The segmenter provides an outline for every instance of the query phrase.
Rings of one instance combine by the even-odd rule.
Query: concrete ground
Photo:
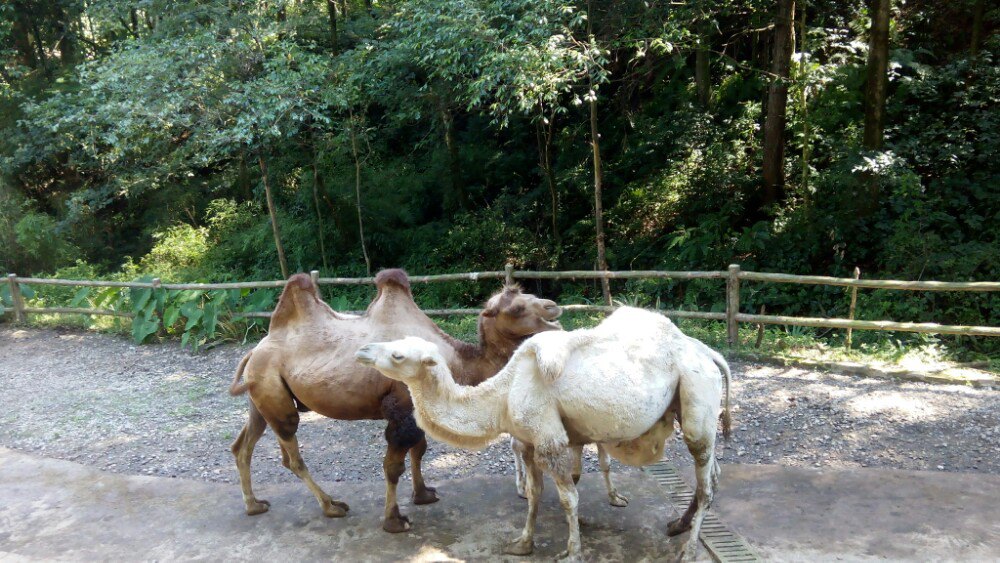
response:
[[[389,536],[378,527],[383,493],[381,483],[324,484],[335,498],[348,502],[352,508],[347,519],[325,519],[304,485],[259,483],[258,495],[272,502],[271,512],[255,517],[244,516],[238,486],[187,480],[111,474],[70,462],[35,457],[0,447],[0,559],[7,560],[302,560],[385,561],[497,560],[501,543],[515,535],[523,522],[524,506],[508,477],[474,477],[438,483],[441,503],[420,507],[402,506],[415,523],[412,532]],[[887,470],[815,470],[776,466],[725,465],[715,508],[724,523],[745,536],[767,560],[1000,560],[1000,476]],[[663,534],[667,521],[677,515],[653,481],[642,474],[620,475],[619,488],[633,500],[627,508],[608,507],[599,474],[586,474],[581,482],[582,538],[588,561],[660,561],[675,555],[683,537],[670,540]],[[535,558],[550,559],[564,549],[566,526],[552,484],[548,482],[539,516]],[[699,560],[709,557],[702,547]]]

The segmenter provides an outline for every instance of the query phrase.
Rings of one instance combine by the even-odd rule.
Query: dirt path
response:
[[[245,420],[245,398],[231,398],[226,391],[237,362],[247,347],[226,346],[193,356],[173,342],[138,347],[119,337],[81,332],[0,327],[0,446],[49,457],[75,461],[113,472],[236,482],[236,472],[228,447]],[[751,364],[734,364],[734,437],[722,453],[724,461],[812,467],[882,467],[1000,474],[1000,391],[870,379]],[[298,432],[304,458],[319,481],[382,481],[383,425],[380,421],[342,422],[307,414]],[[425,463],[428,480],[512,472],[511,455],[503,439],[481,452],[462,452],[432,441]],[[296,481],[295,477],[281,466],[278,447],[269,433],[259,444],[253,464],[256,483]],[[670,445],[678,465],[685,465],[688,457],[680,440]],[[588,471],[596,470],[594,451],[588,452]]]

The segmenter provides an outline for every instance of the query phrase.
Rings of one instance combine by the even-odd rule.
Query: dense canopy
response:
[[[1000,74],[997,6],[984,0],[769,0],[642,1],[494,0],[13,0],[0,7],[0,271],[80,277],[154,275],[170,281],[274,279],[295,271],[319,269],[326,275],[351,275],[395,265],[420,273],[501,269],[506,261],[531,269],[590,269],[606,265],[612,269],[722,270],[731,262],[748,269],[849,277],[857,265],[866,277],[954,280],[1000,280]],[[988,325],[1000,311],[1000,296],[868,292],[859,307],[866,317]],[[843,290],[758,285],[745,296],[745,307],[789,314],[842,315],[846,305]],[[614,294],[641,304],[708,309],[723,306],[720,288],[706,282],[615,285]],[[553,298],[602,300],[599,286],[564,284],[544,288]],[[493,288],[466,288],[440,300],[472,300]]]

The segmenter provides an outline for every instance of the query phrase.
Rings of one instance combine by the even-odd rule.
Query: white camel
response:
[[[718,370],[720,357],[699,342],[684,335],[666,317],[639,309],[622,307],[593,329],[538,334],[525,341],[496,376],[475,387],[457,386],[435,344],[414,337],[364,346],[356,354],[358,361],[408,385],[413,400],[416,421],[431,437],[458,447],[480,449],[504,432],[525,444],[524,464],[529,504],[526,523],[521,535],[505,547],[504,553],[519,555],[531,553],[543,469],[554,478],[570,529],[565,557],[576,559],[581,556],[576,487],[573,482],[575,446],[595,442],[620,462],[640,466],[660,460],[676,415],[696,464],[697,491],[689,513],[670,524],[670,532],[678,533],[690,526],[691,533],[681,552],[684,558],[694,558],[702,520],[712,500],[719,471],[715,458],[715,441],[724,378],[727,389],[725,409],[722,414],[723,433],[729,435],[728,368]]]

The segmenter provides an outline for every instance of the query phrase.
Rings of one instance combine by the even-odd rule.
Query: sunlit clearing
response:
[[[899,415],[911,420],[917,420],[931,418],[936,418],[939,413],[939,409],[929,404],[925,401],[917,397],[909,396],[896,392],[877,392],[857,397],[847,402],[848,409],[858,415],[868,415],[878,413],[889,413]]]
[[[451,562],[455,562],[462,561],[451,556],[436,547],[426,545],[421,547],[419,552],[409,560],[413,562],[440,562],[444,561]]]
[[[434,469],[448,469],[460,466],[463,462],[465,454],[455,452],[447,453],[440,456],[425,464]]]

